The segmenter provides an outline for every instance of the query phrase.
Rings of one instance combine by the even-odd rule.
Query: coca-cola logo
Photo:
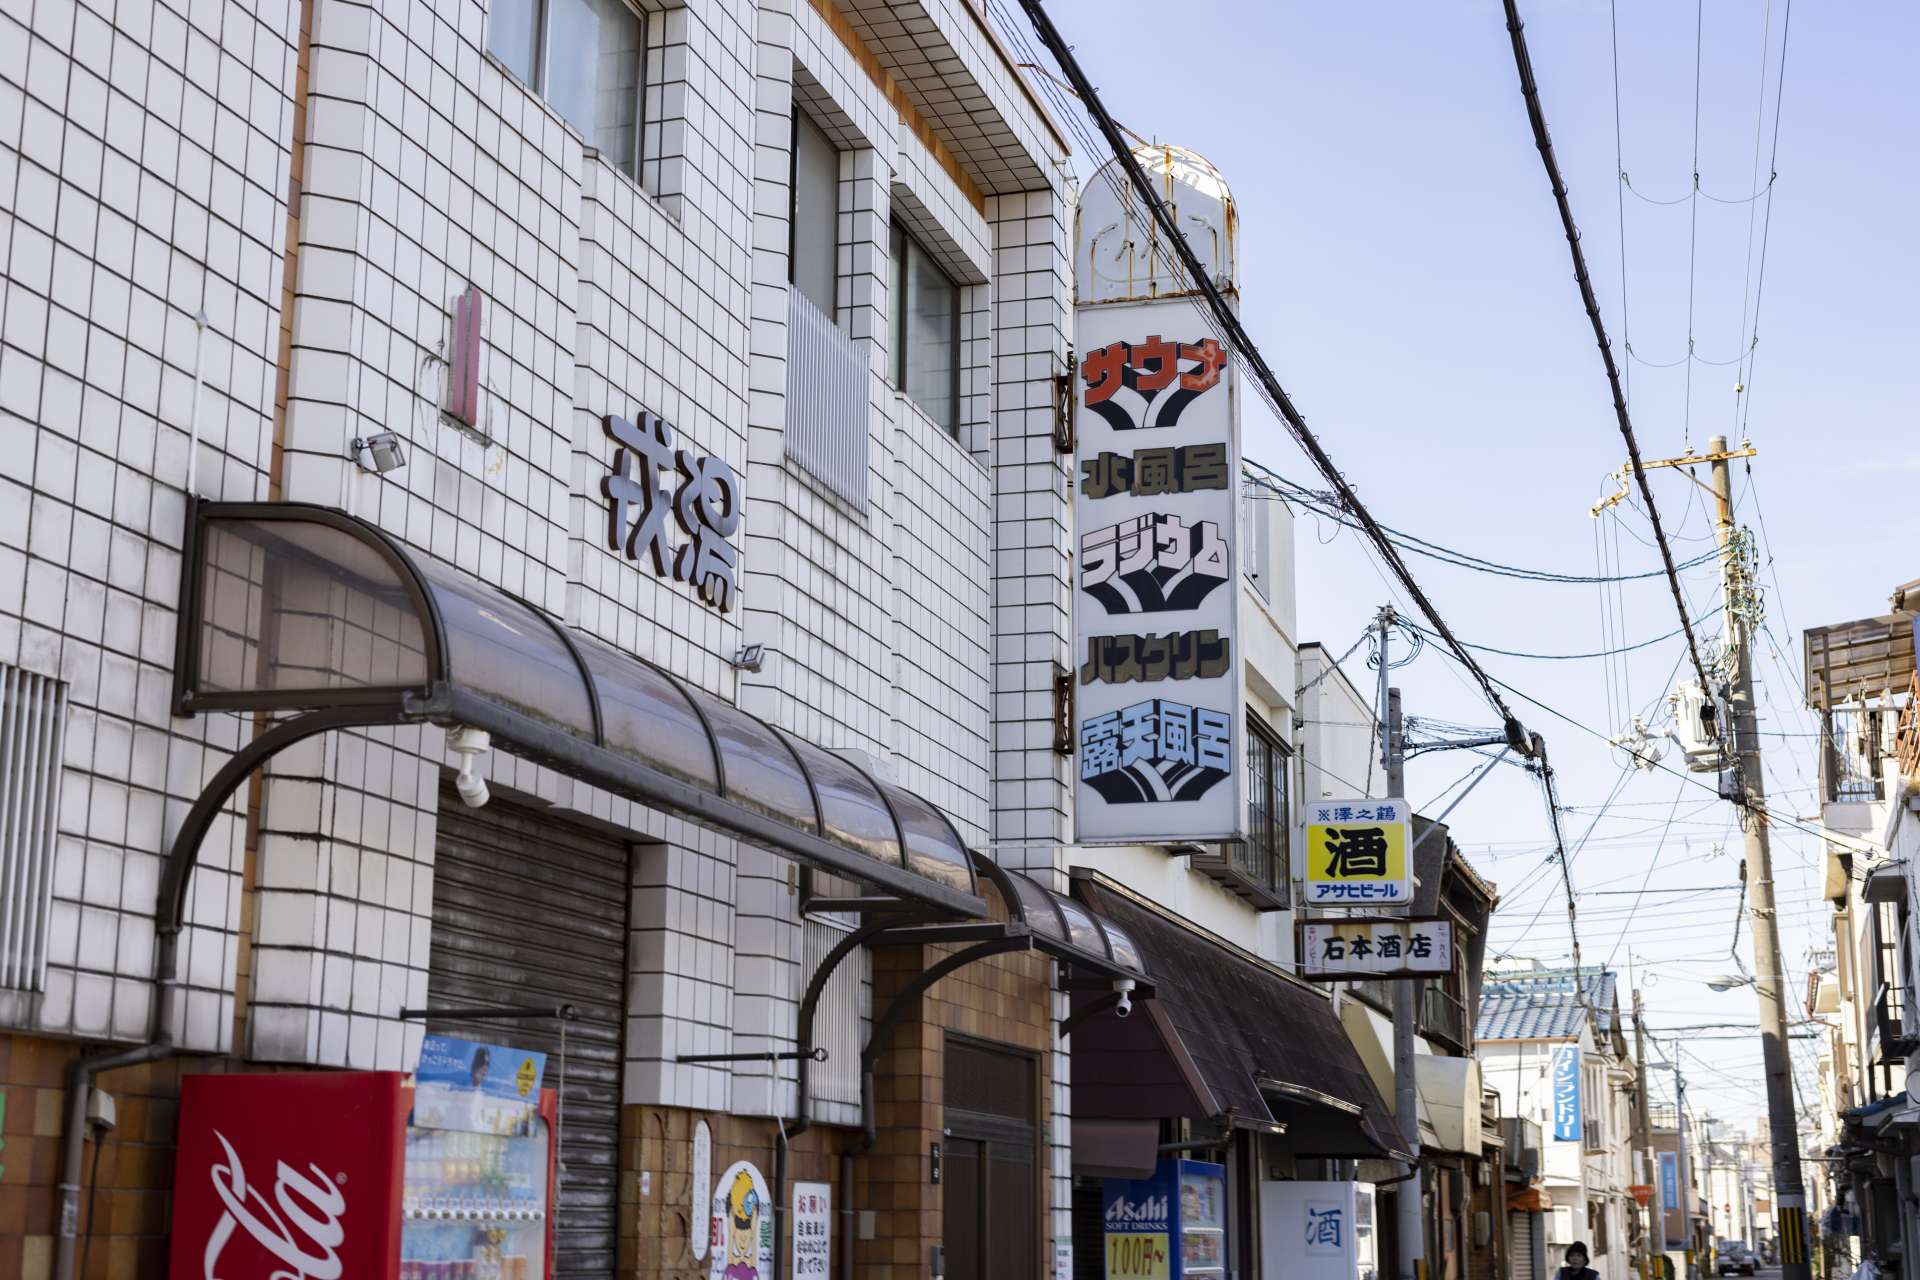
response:
[[[222,1253],[236,1230],[242,1230],[282,1265],[269,1273],[267,1280],[339,1280],[344,1270],[338,1251],[346,1236],[341,1221],[347,1202],[336,1181],[309,1163],[311,1177],[278,1160],[271,1204],[257,1187],[249,1185],[242,1162],[229,1141],[217,1129],[211,1131],[225,1153],[226,1164],[214,1163],[209,1176],[226,1211],[209,1236],[203,1256],[205,1280],[221,1280],[216,1271]]]

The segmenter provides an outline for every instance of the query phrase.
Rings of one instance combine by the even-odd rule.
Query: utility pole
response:
[[[1395,1189],[1398,1280],[1421,1280],[1424,1245],[1423,1180],[1419,1163],[1420,1147],[1417,1082],[1415,1075],[1415,1041],[1417,1029],[1416,979],[1391,979],[1394,1051],[1395,1117],[1405,1149],[1413,1156],[1405,1178]],[[1379,669],[1377,692],[1380,719],[1381,759],[1389,798],[1405,799],[1403,736],[1399,689],[1389,688],[1389,642],[1396,615],[1390,604],[1381,608],[1376,618]]]
[[[1807,1244],[1805,1193],[1800,1164],[1796,1114],[1786,1030],[1787,1014],[1759,736],[1757,732],[1748,615],[1745,603],[1754,586],[1742,581],[1746,572],[1735,536],[1728,461],[1721,455],[1710,464],[1717,513],[1716,530],[1721,559],[1726,658],[1730,689],[1731,749],[1736,766],[1749,886],[1750,919],[1757,972],[1755,978],[1767,1096],[1778,1243],[1783,1280],[1812,1280]],[[1716,436],[1709,441],[1709,454],[1725,455],[1727,438]]]
[[[1654,1257],[1660,1260],[1659,1270],[1664,1273],[1666,1254],[1664,1187],[1654,1147],[1650,1115],[1649,1080],[1646,1062],[1645,1035],[1641,991],[1636,987],[1633,993],[1636,1061],[1638,1074],[1637,1113],[1645,1175],[1653,1186],[1649,1230],[1642,1235],[1642,1275],[1650,1280],[1657,1274],[1651,1264]]]
[[[1681,1210],[1683,1265],[1687,1272],[1687,1280],[1692,1280],[1695,1275],[1695,1236],[1693,1224],[1692,1152],[1683,1078],[1676,1049],[1672,1066],[1674,1070],[1679,1134],[1679,1167]]]

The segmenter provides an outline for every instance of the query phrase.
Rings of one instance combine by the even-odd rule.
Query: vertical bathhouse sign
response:
[[[1238,839],[1246,828],[1241,775],[1243,666],[1238,647],[1238,503],[1240,458],[1237,384],[1232,362],[1115,161],[1081,195],[1077,217],[1074,400],[1075,425],[1074,630],[1076,833],[1081,842],[1144,842]],[[1234,297],[1236,227],[1230,193],[1207,161],[1178,148],[1145,145],[1134,153],[1219,285]]]

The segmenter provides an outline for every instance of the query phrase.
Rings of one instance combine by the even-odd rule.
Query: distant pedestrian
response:
[[[1565,1252],[1565,1263],[1556,1274],[1555,1280],[1599,1280],[1598,1273],[1589,1266],[1589,1255],[1586,1245],[1581,1242],[1574,1242],[1568,1246]]]

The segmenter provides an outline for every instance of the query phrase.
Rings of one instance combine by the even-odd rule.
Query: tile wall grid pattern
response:
[[[1008,1044],[1039,1054],[1041,1100],[1060,1095],[1065,1058],[1045,1051],[1054,1040],[1051,999],[1065,999],[1048,992],[1054,963],[1035,952],[999,955],[968,965],[934,984],[914,1012],[900,1022],[875,1064],[875,1101],[879,1141],[861,1174],[868,1181],[859,1204],[876,1206],[875,1242],[856,1245],[857,1273],[872,1280],[904,1280],[925,1275],[922,1240],[937,1240],[942,1236],[944,1188],[931,1177],[931,1149],[944,1135],[943,1102],[947,1033]],[[946,948],[903,947],[877,951],[874,970],[875,1001],[885,1001],[947,952]],[[1070,1158],[1056,1133],[1051,1170],[1068,1169],[1064,1200],[1058,1175],[1050,1189],[1051,1221],[1041,1240],[1071,1236]],[[1059,1124],[1057,1115],[1041,1123]]]
[[[1053,751],[1052,683],[1056,664],[1069,664],[1071,556],[1069,552],[1071,457],[1054,451],[1053,378],[1067,368],[1070,312],[1068,194],[1044,191],[988,198],[986,215],[993,234],[995,295],[991,312],[992,441],[986,461],[992,476],[993,501],[991,662],[993,703],[991,837],[993,855],[1004,864],[1025,871],[1055,891],[1067,891],[1064,850],[1072,837],[1068,807],[1071,762]],[[1071,1099],[1070,1044],[1056,1039],[1048,1072],[1052,1239],[1072,1234]],[[1070,1012],[1067,996],[1055,993],[1052,1013],[1056,1024]]]
[[[1070,311],[1065,203],[1043,192],[988,198],[988,215],[994,234],[997,291],[992,310],[993,437],[990,457],[994,497],[993,582],[993,843],[1000,860],[1048,878],[1058,871],[1060,848],[1072,839],[1068,808],[1071,760],[1053,752],[1052,687],[1056,666],[1071,666],[1071,458],[1054,450],[1054,376],[1066,369]]]
[[[593,500],[609,451],[599,418],[651,409],[673,422],[683,442],[744,468],[746,271],[744,27],[733,6],[702,4],[650,16],[648,42],[659,162],[647,171],[669,199],[653,200],[599,156],[485,54],[481,7],[426,0],[381,7],[317,0],[308,208],[340,206],[301,246],[287,468],[288,495],[334,503],[345,478],[354,510],[405,540],[725,696],[739,628],[674,585],[638,571],[605,545],[604,512]],[[261,855],[260,982],[282,1002],[262,1008],[251,1047],[258,1057],[393,1068],[410,1058],[420,1032],[395,1016],[425,993],[434,820],[444,735],[414,729],[341,813],[338,763],[309,774],[292,758],[271,769]],[[680,1104],[725,1105],[726,1076],[665,1066],[689,1036],[706,1048],[731,1021],[723,1002],[727,962],[716,985],[656,969],[635,978],[631,1015],[671,1022],[634,1029],[662,1091]],[[484,388],[491,445],[472,443],[437,424],[447,300],[472,280],[487,294]],[[505,786],[657,838],[670,820],[498,754],[489,769]],[[732,939],[734,920],[715,916],[712,867],[686,902],[654,889],[636,889],[636,921],[682,920],[689,934]],[[385,426],[410,441],[410,466],[385,478],[349,471],[339,452],[342,438]],[[282,803],[319,851],[321,875],[275,834]],[[732,866],[731,847],[688,833],[680,842]],[[392,814],[381,832],[355,827],[353,817],[370,805]]]
[[[882,56],[907,99],[925,115],[949,120],[964,112],[969,123],[946,130],[946,141],[984,190],[1001,194],[1044,189],[1055,179],[1051,163],[1067,149],[1015,75],[1002,70],[1011,64],[978,7],[961,0],[840,0],[838,5],[861,38]]]
[[[1005,552],[1039,535],[989,495],[1012,479],[1043,509],[1039,478],[1007,466],[1048,441],[1050,377],[1064,350],[1064,192],[996,198],[983,220],[808,3],[769,3],[754,23],[717,0],[649,17],[646,191],[619,174],[484,54],[484,7],[469,0],[380,5],[316,0],[284,471],[285,497],[350,507],[395,535],[725,696],[734,680],[725,657],[760,626],[778,637],[768,681],[744,684],[742,703],[806,736],[900,755],[900,778],[948,808],[974,840],[1008,823],[1039,833],[1065,805],[1052,767],[990,792],[988,647],[994,615],[1035,637]],[[299,3],[117,5],[0,3],[0,178],[9,188],[0,407],[34,447],[1,452],[0,599],[0,658],[70,680],[74,694],[56,912],[64,942],[46,998],[0,997],[0,1024],[131,1038],[144,1030],[160,838],[248,728],[231,714],[172,720],[167,707],[195,311],[209,312],[201,489],[231,500],[267,495]],[[393,1015],[424,994],[441,731],[415,728],[334,735],[282,756],[264,781],[252,921],[254,1003],[244,1051],[262,1059],[362,1066],[402,1066],[418,1038]],[[785,862],[496,753],[486,768],[496,782],[658,841],[636,865],[632,1044],[628,1092],[677,1106],[756,1105],[726,1071],[672,1065],[675,1053],[790,1045],[799,948]],[[848,157],[841,271],[843,314],[873,354],[874,504],[852,513],[777,463],[784,282],[785,83],[795,66],[873,145]],[[595,488],[607,451],[597,417],[646,406],[748,475],[756,539],[743,549],[745,609],[725,619],[604,550]],[[893,397],[886,366],[886,224],[897,206],[967,286],[962,446]],[[195,877],[177,1032],[188,1049],[232,1050],[245,824],[217,824]],[[438,425],[447,300],[472,281],[487,295],[486,447]],[[385,478],[358,473],[342,457],[347,438],[388,428],[407,438],[410,466]],[[751,606],[772,594],[782,608],[756,621]]]
[[[54,890],[54,957],[44,994],[0,993],[0,1025],[132,1040],[146,1035],[152,999],[153,921],[162,830],[171,829],[244,732],[234,716],[173,720],[168,705],[198,313],[205,312],[199,484],[205,494],[249,500],[267,493],[297,35],[292,3],[125,3],[11,0],[0,6],[0,533],[0,660],[68,681],[71,697]],[[222,1052],[231,1047],[244,831],[236,804],[211,832],[191,897],[179,969],[191,988],[167,1015],[182,1043]]]

